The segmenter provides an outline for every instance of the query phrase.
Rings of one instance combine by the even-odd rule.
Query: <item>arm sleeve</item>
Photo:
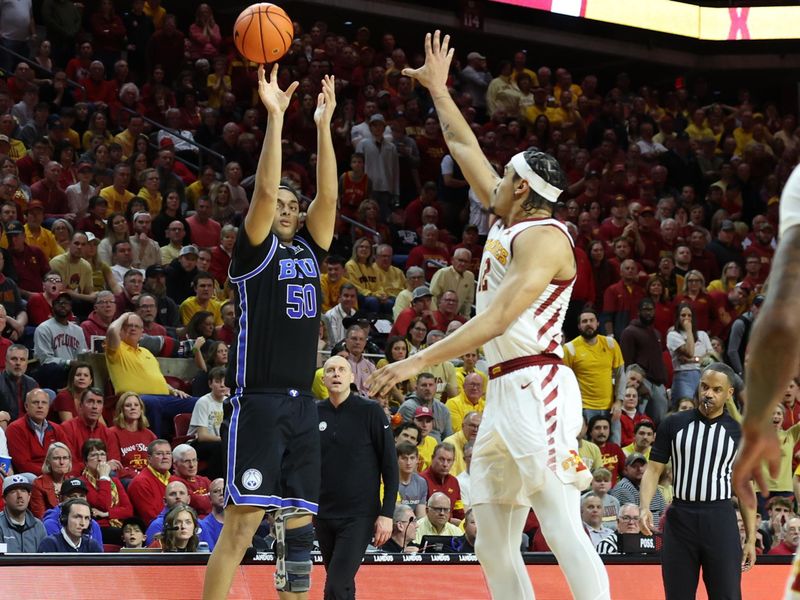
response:
[[[661,421],[657,430],[657,434],[650,453],[650,460],[662,463],[667,463],[671,455],[671,444],[673,435],[672,426],[673,420],[670,416]]]

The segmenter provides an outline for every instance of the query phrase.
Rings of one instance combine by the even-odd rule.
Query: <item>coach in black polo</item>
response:
[[[722,363],[712,363],[703,370],[699,388],[699,408],[673,414],[661,421],[650,456],[650,462],[640,485],[640,520],[643,534],[649,535],[654,526],[649,506],[666,463],[672,459],[674,500],[665,517],[662,553],[662,574],[667,600],[685,600],[695,598],[701,566],[709,598],[732,600],[741,598],[741,571],[750,569],[755,561],[755,512],[741,506],[746,533],[744,548],[740,544],[739,530],[732,498],[731,471],[741,435],[740,425],[724,410],[725,402],[733,397],[735,375],[730,367]]]

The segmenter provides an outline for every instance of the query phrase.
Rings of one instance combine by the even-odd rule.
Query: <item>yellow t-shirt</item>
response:
[[[135,146],[136,139],[127,128],[114,137],[114,142],[119,143],[123,150],[123,160],[126,160],[132,156]]]
[[[26,240],[27,245],[35,246],[42,250],[48,261],[57,256],[64,253],[64,249],[58,244],[52,232],[42,227],[37,235],[34,235],[27,223],[24,227]]]
[[[116,393],[130,391],[138,394],[169,395],[169,389],[156,358],[149,350],[141,347],[135,348],[122,341],[116,350],[106,349],[106,360],[110,377]]]
[[[139,191],[137,195],[146,200],[150,215],[154,218],[160,213],[162,205],[162,196],[160,192],[156,192],[155,197],[151,196],[149,191],[143,186]]]
[[[329,397],[329,393],[327,389],[323,383],[323,368],[320,368],[315,371],[315,375],[313,380],[311,389],[312,395],[316,398],[320,400],[325,400]]]
[[[124,214],[127,208],[127,205],[130,199],[134,197],[134,194],[126,189],[122,194],[117,193],[113,186],[109,186],[104,188],[100,191],[99,195],[108,201],[109,207],[109,212],[120,212]]]
[[[621,448],[626,457],[635,452],[634,442],[628,445]],[[643,453],[645,457],[649,460],[651,448],[653,446],[649,446]]]
[[[446,405],[450,412],[453,431],[461,431],[462,423],[465,416],[470,412],[474,411],[480,413],[484,412],[486,401],[484,397],[480,399],[477,405],[473,405],[466,397],[462,389],[458,396],[448,399]]]
[[[450,436],[444,439],[442,443],[449,443],[454,447],[455,451],[454,460],[450,470],[450,474],[456,477],[461,473],[466,470],[466,462],[464,456],[464,447],[468,440],[459,427],[458,431]]]
[[[580,440],[578,453],[590,471],[594,472],[597,469],[603,466],[603,458],[602,453],[597,445],[587,440]]]
[[[198,312],[203,311],[207,311],[212,313],[214,317],[215,326],[219,326],[223,324],[221,313],[221,303],[212,298],[206,307],[201,307],[198,302],[196,296],[192,296],[181,302],[180,309],[182,324],[187,325],[193,316]]]
[[[364,296],[371,296],[381,291],[381,279],[376,264],[369,265],[357,263],[351,259],[347,261],[345,266],[349,282],[356,286],[358,293]]]
[[[77,263],[71,263],[68,253],[64,253],[50,260],[50,268],[60,274],[66,288],[82,294],[90,294],[94,291],[93,272],[91,265],[85,259],[79,259]]]
[[[459,393],[463,393],[464,389],[464,380],[467,374],[464,370],[463,366],[459,367],[456,367],[456,372],[457,384],[459,389]],[[487,374],[475,368],[474,372],[480,374],[483,380],[483,386],[484,394],[481,398],[485,398],[485,393],[488,388],[489,379]]]
[[[190,209],[194,209],[197,201],[200,197],[208,195],[210,190],[205,190],[203,187],[202,181],[198,179],[186,187],[185,195],[187,204]]]
[[[438,442],[430,436],[425,436],[418,447],[419,456],[418,467],[418,471],[421,472],[427,469],[431,465],[433,452]]]
[[[88,151],[91,147],[91,140],[96,134],[90,130],[84,132],[82,139],[82,146],[85,151]],[[111,144],[113,141],[113,137],[110,132],[106,131],[103,136],[105,144]]]
[[[564,345],[564,364],[574,370],[579,384],[582,397],[583,408],[591,410],[606,410],[610,408],[613,400],[612,370],[624,365],[623,357],[618,343],[605,336],[597,335],[595,345],[590,345],[580,336]]]

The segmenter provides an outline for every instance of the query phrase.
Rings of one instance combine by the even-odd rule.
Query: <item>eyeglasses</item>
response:
[[[62,279],[60,278],[49,277],[44,279],[44,281],[50,283],[62,283]]]
[[[444,514],[450,512],[450,508],[448,507],[437,507],[429,506],[428,509],[435,512],[442,514]]]
[[[640,517],[636,516],[629,516],[625,515],[625,516],[620,515],[619,517],[618,515],[618,520],[622,521],[631,522],[638,522]]]

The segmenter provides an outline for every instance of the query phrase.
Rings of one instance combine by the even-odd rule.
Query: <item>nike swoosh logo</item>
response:
[[[521,389],[524,390],[532,384],[532,382],[528,382],[527,384],[521,385]]]
[[[388,429],[389,427],[389,425],[384,425],[384,429]]]

